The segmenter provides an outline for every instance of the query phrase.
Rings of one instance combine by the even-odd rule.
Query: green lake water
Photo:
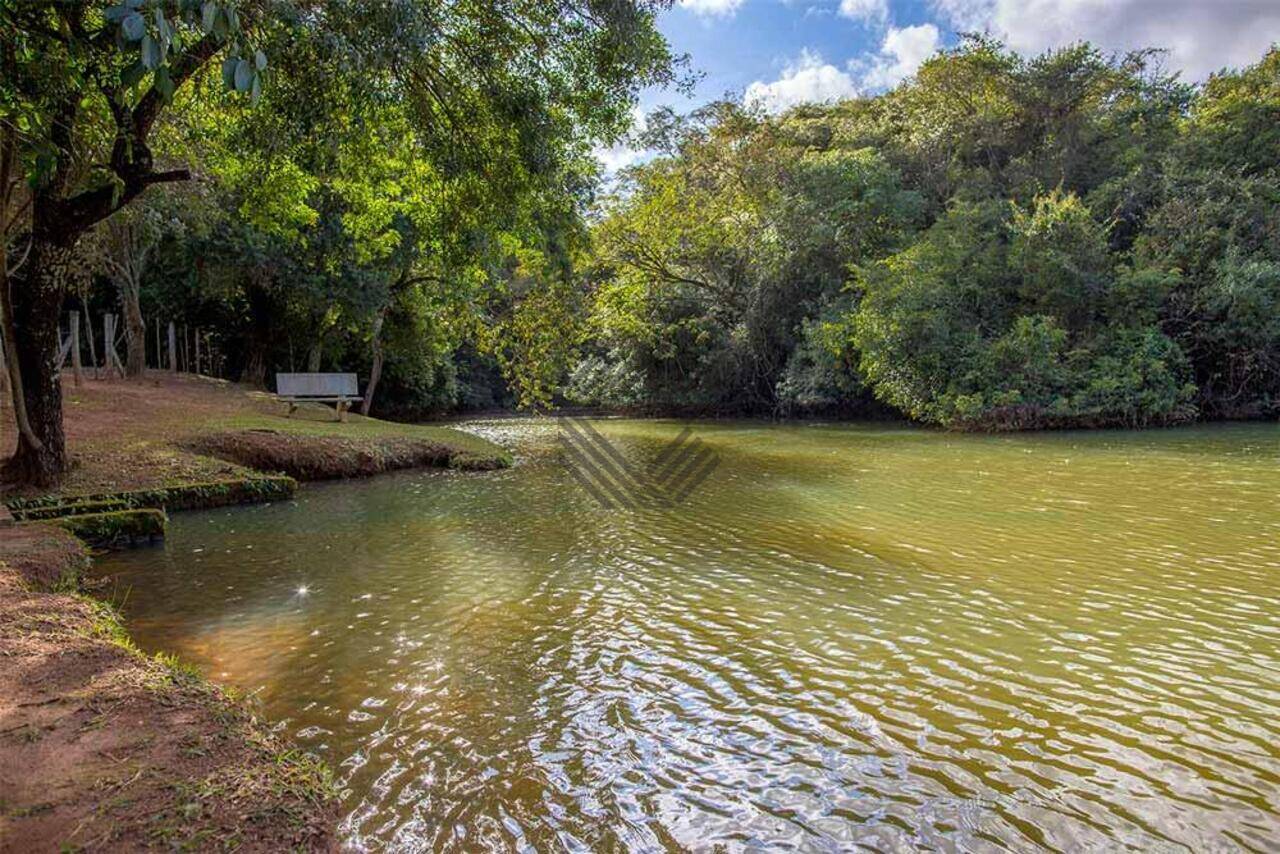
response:
[[[552,422],[510,421],[468,425],[516,449],[518,466],[495,474],[420,472],[304,488],[293,503],[174,515],[166,544],[102,558],[97,567],[142,648],[176,653],[219,681],[253,693],[289,735],[332,765],[344,791],[344,836],[353,847],[374,850],[821,850],[1004,849],[1280,850],[1280,426],[1232,424],[1155,432],[966,436],[875,425],[696,424],[694,433],[720,460],[710,477],[674,508],[604,509],[578,484]],[[680,424],[617,420],[594,423],[633,467],[651,471]]]

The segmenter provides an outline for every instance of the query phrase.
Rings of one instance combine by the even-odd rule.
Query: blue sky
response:
[[[805,0],[745,0],[735,9],[717,14],[709,10],[717,8],[717,0],[704,0],[703,4],[678,5],[662,17],[661,28],[676,52],[690,54],[694,67],[706,75],[697,90],[699,103],[732,91],[740,96],[752,82],[775,80],[804,53],[820,57],[841,69],[848,60],[877,53],[888,28],[934,23],[940,34],[944,31],[924,3],[916,1],[891,3],[891,18],[884,20],[875,15],[867,18],[853,18],[840,14],[840,0],[821,2]]]
[[[665,104],[684,110],[726,94],[754,101],[773,111],[804,101],[821,101],[886,90],[910,75],[937,48],[955,43],[957,31],[986,30],[1028,56],[1071,41],[1088,40],[1111,52],[1157,46],[1168,50],[1167,65],[1192,80],[1202,80],[1215,70],[1255,63],[1271,44],[1280,42],[1280,0],[676,0],[676,6],[661,16],[660,27],[677,53],[689,53],[693,67],[704,75],[691,99],[674,91],[654,90],[643,93],[639,114]],[[600,154],[609,170],[634,160],[638,155],[620,146]]]

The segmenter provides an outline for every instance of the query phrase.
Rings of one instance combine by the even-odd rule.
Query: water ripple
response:
[[[521,448],[516,469],[491,475],[417,474],[311,489],[292,504],[176,517],[165,549],[118,555],[99,567],[130,591],[126,615],[144,647],[177,651],[219,678],[259,693],[269,713],[336,769],[346,796],[348,843],[362,850],[877,850],[1280,849],[1280,449],[1274,426],[1220,427],[1154,433],[972,437],[881,427],[703,425],[699,435],[722,459],[713,477],[676,510],[605,511],[574,485],[546,422],[496,422],[477,426]],[[636,466],[649,463],[679,425],[611,420],[598,425]]]

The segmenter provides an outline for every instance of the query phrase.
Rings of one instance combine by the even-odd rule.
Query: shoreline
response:
[[[234,847],[255,852],[291,849],[337,851],[338,800],[330,772],[318,759],[291,749],[253,709],[249,702],[167,655],[147,656],[132,644],[116,609],[80,590],[79,580],[91,557],[77,538],[49,523],[32,523],[0,530],[0,746],[0,850],[82,850],[156,847]]]
[[[413,422],[422,425],[456,425],[479,421],[555,420],[560,417],[649,421],[672,421],[715,424],[734,423],[764,424],[784,426],[827,425],[833,426],[858,425],[896,427],[952,436],[1011,436],[1045,434],[1092,433],[1117,433],[1132,434],[1154,431],[1175,431],[1202,427],[1280,423],[1280,415],[1270,414],[1256,416],[1199,418],[1182,421],[1153,423],[1139,426],[1107,425],[1060,425],[999,429],[949,427],[917,421],[897,415],[822,415],[818,414],[778,416],[743,413],[722,413],[675,410],[657,411],[578,407],[565,407],[553,411],[536,413],[513,410],[481,410],[447,415],[431,421]]]
[[[289,499],[300,481],[359,478],[412,467],[486,471],[511,465],[511,454],[492,442],[447,428],[397,424],[352,416],[350,422],[333,422],[330,409],[315,406],[293,420],[279,416],[270,397],[197,377],[150,377],[178,402],[148,401],[146,384],[95,383],[96,388],[68,390],[68,418],[83,456],[62,490],[6,490],[0,496],[7,518],[0,523],[0,851],[223,847],[252,851],[336,851],[339,804],[331,772],[319,758],[295,750],[246,700],[168,654],[147,655],[133,646],[118,610],[84,590],[82,578],[92,559],[86,541],[112,547],[162,535],[168,512]],[[185,433],[169,429],[193,402],[205,408],[206,423]],[[77,402],[89,412],[77,421]]]

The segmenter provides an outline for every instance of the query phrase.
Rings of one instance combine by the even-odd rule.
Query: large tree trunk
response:
[[[6,475],[20,482],[41,486],[54,485],[69,466],[63,427],[61,386],[56,362],[60,344],[58,326],[62,307],[65,281],[77,263],[73,248],[36,237],[20,281],[11,284],[14,325],[18,331],[14,345],[23,381],[23,393],[28,421],[41,446],[35,447],[25,435],[19,435],[17,450],[6,467]]]
[[[146,366],[146,326],[141,310],[137,291],[130,288],[121,288],[121,295],[124,312],[127,349],[125,372],[127,377],[140,377],[144,374]]]
[[[372,364],[370,376],[361,405],[361,414],[367,416],[369,415],[383,365],[384,357],[381,335],[385,317],[385,309],[375,317],[372,334]]]
[[[241,383],[258,388],[267,388],[266,382],[273,341],[273,331],[277,317],[277,302],[267,286],[251,280],[245,287],[250,319],[246,345],[246,354],[240,378]]]
[[[190,179],[188,169],[157,171],[146,140],[169,97],[155,84],[134,102],[105,93],[116,130],[108,166],[115,178],[76,192],[72,175],[78,119],[87,91],[98,86],[93,74],[83,75],[95,83],[64,86],[61,97],[48,113],[48,143],[56,153],[54,171],[34,190],[30,205],[30,253],[20,271],[6,276],[13,308],[12,321],[17,332],[15,346],[31,435],[20,434],[17,451],[6,467],[7,475],[27,484],[53,486],[69,466],[62,420],[61,388],[56,365],[59,350],[58,327],[66,284],[79,265],[74,248],[85,231],[156,184]],[[168,64],[169,79],[176,86],[181,86],[214,56],[225,40],[210,34],[194,42]],[[5,134],[3,183],[0,200],[7,212],[14,134]],[[78,32],[87,4],[66,4],[63,24]],[[81,58],[94,68],[94,50]],[[7,240],[11,235],[8,222],[0,238]]]
[[[239,381],[244,384],[254,388],[266,388],[266,379],[267,365],[266,348],[260,341],[253,339],[248,344],[247,353]]]

